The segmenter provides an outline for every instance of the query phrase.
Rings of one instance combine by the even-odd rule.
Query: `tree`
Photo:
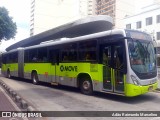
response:
[[[14,21],[13,23],[12,17],[11,17],[8,15],[9,13],[7,9],[3,7],[0,7],[0,43],[2,39],[7,40],[8,40],[15,37],[17,29],[16,23]]]

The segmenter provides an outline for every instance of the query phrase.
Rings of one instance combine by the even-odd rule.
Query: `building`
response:
[[[123,23],[123,18],[126,16],[135,14],[134,13],[134,8],[133,1],[129,0],[82,0],[36,0],[32,0],[31,5],[31,17],[30,30],[30,34],[31,36],[53,28],[69,22],[91,15],[108,15],[114,18],[114,27],[117,28],[123,28],[124,24]]]
[[[113,17],[115,26],[115,28],[123,28],[124,24],[123,23],[123,19],[124,17],[129,15],[133,15],[135,10],[134,11],[134,6],[133,1],[129,0],[96,0],[97,7],[96,8],[96,14],[99,15],[108,15],[112,17]]]
[[[31,3],[31,12],[30,31],[30,36],[37,34],[61,25],[87,16],[95,14],[94,7],[93,5],[95,0],[87,0],[89,1],[83,0],[44,0],[32,0]]]
[[[124,18],[125,28],[129,29],[133,29],[137,30],[144,31],[150,34],[155,41],[155,46],[160,46],[160,12],[159,14],[160,8],[160,3],[156,3],[159,1],[157,0],[156,0],[154,4],[144,7],[141,12],[132,16],[129,16]]]
[[[88,14],[86,15],[96,15],[95,11],[96,13],[95,9],[96,11],[96,0],[88,0],[87,3],[88,7],[87,8],[87,12]],[[86,3],[86,0],[85,1]]]

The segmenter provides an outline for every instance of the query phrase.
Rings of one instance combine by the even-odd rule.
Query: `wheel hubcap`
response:
[[[88,81],[84,81],[83,83],[83,87],[86,91],[87,90],[90,88],[90,82]]]
[[[34,75],[33,77],[33,82],[36,83],[37,81]]]
[[[8,71],[7,75],[8,73],[8,78],[10,78],[10,73]]]

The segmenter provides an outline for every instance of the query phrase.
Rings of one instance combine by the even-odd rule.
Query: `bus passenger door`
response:
[[[106,45],[102,46],[101,54],[102,52],[101,56],[102,55],[103,70],[103,89],[106,91],[113,91],[113,88],[112,75],[111,60],[111,46],[109,45]]]
[[[126,61],[125,57],[126,59],[125,54],[126,56],[125,51],[125,47],[123,42],[119,42],[115,44],[112,46],[113,54],[112,52],[113,56],[112,54],[113,58],[113,64],[112,62],[113,66],[112,64],[113,68],[113,72],[114,88],[114,92],[119,93],[124,93],[124,88],[126,76]]]
[[[49,57],[51,64],[50,72],[51,74],[50,78],[51,76],[50,80],[51,78],[51,83],[55,84],[53,83],[57,84],[58,83],[58,79],[57,75],[56,68],[59,64],[59,50],[55,49],[50,49],[49,52]]]
[[[123,47],[122,43],[114,43],[112,44],[106,44],[102,46],[101,47],[101,51],[103,67],[103,90],[105,91],[119,93],[123,93],[124,91],[124,81],[125,77],[124,70],[124,55],[125,57],[124,46]]]

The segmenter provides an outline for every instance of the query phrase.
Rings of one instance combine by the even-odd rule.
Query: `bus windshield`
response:
[[[139,74],[143,74],[147,73],[148,74],[154,72],[156,72],[156,57],[154,49],[154,47],[151,41],[141,40],[135,39],[131,39],[133,40],[128,40],[128,48],[129,52],[130,62],[131,67],[135,73]]]

